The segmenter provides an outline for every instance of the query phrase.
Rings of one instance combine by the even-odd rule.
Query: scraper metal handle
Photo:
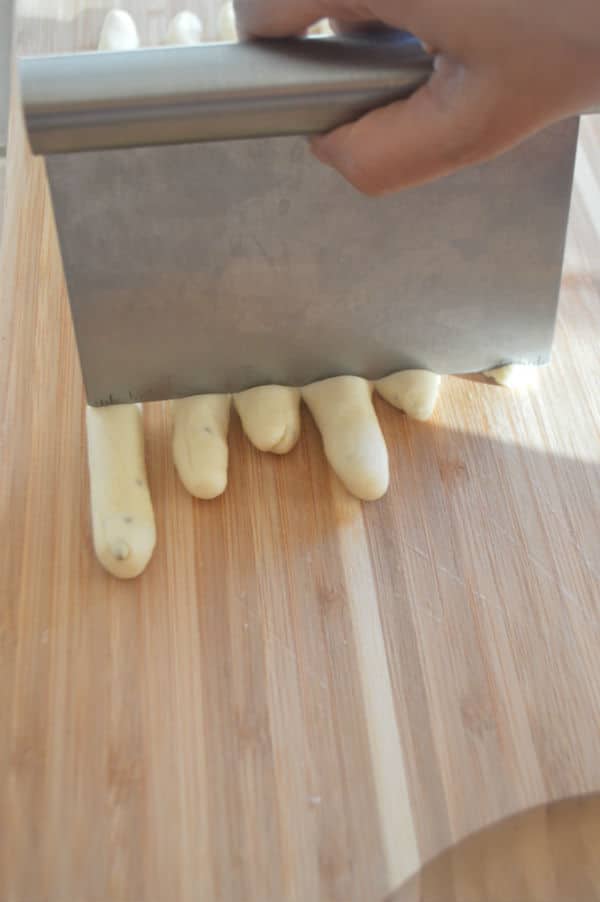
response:
[[[416,40],[398,32],[392,37],[286,39],[188,47],[151,48],[126,52],[92,53],[24,58],[19,63],[24,113],[33,153],[45,154],[125,147],[187,143],[322,132],[352,120],[371,109],[408,96],[429,78],[433,62]]]

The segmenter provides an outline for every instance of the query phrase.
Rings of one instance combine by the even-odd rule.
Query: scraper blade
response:
[[[301,134],[325,129],[382,103],[406,96],[428,77],[431,62],[413,40],[361,55],[336,41],[302,41],[219,47],[179,48],[79,56],[79,81],[69,80],[66,58],[26,60],[21,65],[25,113],[33,150],[44,152],[88,402],[95,405],[234,391],[269,383],[300,385],[338,374],[354,374],[373,379],[410,367],[443,373],[477,372],[511,362],[541,364],[550,358],[571,190],[578,121],[559,123],[495,161],[459,173],[431,185],[376,200],[364,197],[312,157]],[[116,70],[127,82],[110,80]]]

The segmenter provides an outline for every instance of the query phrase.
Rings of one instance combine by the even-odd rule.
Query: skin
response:
[[[337,169],[348,181],[365,194],[375,196],[422,184],[468,165],[491,159],[549,124],[600,105],[600,3],[595,0],[444,0],[235,0],[240,31],[247,36],[270,37],[299,34],[322,17],[331,17],[342,28],[373,20],[414,33],[435,56],[435,71],[428,83],[410,98],[375,111],[357,121],[311,141],[314,154],[323,162]]]

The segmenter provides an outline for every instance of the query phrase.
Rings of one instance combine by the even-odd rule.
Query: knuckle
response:
[[[496,113],[495,104],[487,92],[482,92],[480,87],[462,65],[451,60],[443,59],[438,72],[423,89],[429,103],[434,117],[446,123],[440,131],[438,142],[435,152],[440,162],[448,169],[452,169],[478,162],[485,156],[485,149],[493,132]]]

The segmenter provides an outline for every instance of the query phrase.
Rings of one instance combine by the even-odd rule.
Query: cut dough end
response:
[[[352,376],[341,376],[310,385],[302,389],[302,395],[313,416],[322,436],[326,457],[336,473],[351,494],[364,501],[376,500],[384,495],[389,485],[389,462],[386,444],[372,402],[372,388],[366,380]]]
[[[389,486],[389,466],[387,449],[377,423],[377,428],[369,427],[362,430],[361,434],[355,437],[341,462],[338,458],[336,471],[350,492],[363,501],[376,501],[385,495]],[[331,441],[325,446],[326,455],[331,463],[339,452],[335,448],[331,448]]]
[[[377,392],[382,398],[395,407],[403,411],[411,418],[424,421],[430,418],[434,411],[438,396],[441,382],[441,377],[437,374],[423,370],[409,370],[390,375],[377,382],[375,387]]]
[[[108,11],[103,24],[98,45],[98,51],[120,51],[137,49],[140,43],[136,25],[131,15],[126,10],[115,9]]]
[[[234,403],[246,435],[251,442],[258,450],[282,455],[288,453],[297,443],[301,430],[300,407],[301,397],[299,389],[282,386],[268,385],[247,390],[234,396]]]
[[[484,375],[499,385],[513,389],[518,389],[527,387],[536,383],[539,375],[539,366],[516,364],[512,364],[486,371]]]
[[[307,34],[310,36],[330,36],[334,33],[331,27],[329,19],[326,18],[319,21],[309,28]]]
[[[173,443],[173,454],[176,467],[182,483],[193,496],[205,500],[212,500],[224,492],[227,486],[228,452],[227,438],[231,400],[230,395],[207,395],[187,398],[171,402],[174,420]]]
[[[180,478],[186,489],[193,496],[202,500],[212,500],[218,497],[224,493],[227,487],[228,477],[227,469],[220,469],[215,468],[203,474],[198,474],[192,479],[189,474],[182,475],[179,471]]]
[[[116,577],[126,579],[140,575],[150,561],[156,542],[155,520],[145,470],[142,417],[136,404],[102,408],[88,408],[86,416],[90,480],[92,524],[94,548],[98,559],[105,569]]]
[[[202,42],[203,32],[203,26],[201,21],[197,15],[190,11],[184,10],[175,15],[169,24],[166,37],[166,43],[170,45],[195,45]]]
[[[285,426],[277,441],[273,439],[270,443],[270,451],[275,454],[282,455],[289,453],[296,445],[300,434],[300,426],[296,427],[293,424]]]
[[[96,553],[103,566],[114,576],[124,579],[134,578],[140,575],[147,565],[155,546],[156,538],[154,526],[135,516],[118,514],[114,514],[103,521],[100,536],[100,542],[95,544]]]

